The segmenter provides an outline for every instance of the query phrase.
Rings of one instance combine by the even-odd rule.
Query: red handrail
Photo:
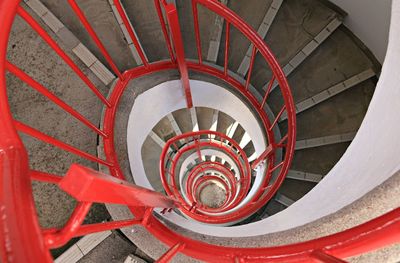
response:
[[[108,166],[112,175],[117,178],[123,178],[114,149],[114,133],[113,126],[119,101],[126,86],[131,79],[169,69],[178,69],[178,65],[171,52],[171,61],[153,63],[127,71],[121,77],[109,99],[105,99],[83,73],[29,14],[19,6],[19,1],[11,0],[2,0],[0,4],[0,16],[2,24],[0,31],[0,188],[0,252],[2,262],[51,262],[49,248],[55,244],[60,245],[73,236],[129,225],[140,224],[171,248],[159,261],[166,262],[179,252],[203,260],[212,262],[253,261],[290,262],[308,262],[312,259],[333,261],[371,251],[400,241],[400,208],[361,225],[333,235],[301,243],[269,248],[240,248],[216,246],[186,238],[170,229],[152,215],[153,206],[165,207],[169,209],[175,205],[176,201],[147,190],[142,190],[115,179],[81,167],[73,166],[68,176],[62,179],[57,176],[37,171],[29,171],[27,153],[17,133],[16,127],[44,140]],[[69,147],[66,143],[57,141],[23,124],[13,120],[8,103],[5,78],[7,45],[12,23],[17,13],[27,21],[107,106],[104,119],[103,133],[104,149],[107,157],[106,161],[85,154]],[[265,113],[261,110],[265,105],[270,88],[265,95],[261,104],[256,98],[244,85],[229,75],[226,57],[224,71],[203,64],[199,55],[199,63],[185,61],[189,70],[205,73],[224,80],[246,97],[250,104],[255,107],[265,127],[268,141],[273,147],[285,147],[286,152],[283,162],[273,166],[274,154],[268,155],[267,161],[272,170],[280,168],[279,174],[286,174],[293,155],[295,139],[295,118],[294,105],[286,79],[276,60],[256,32],[231,11],[217,1],[211,0],[193,0],[193,5],[201,4],[225,19],[227,27],[233,26],[243,33],[266,60],[271,68],[282,92],[288,117],[288,132],[277,145],[271,131],[277,121],[270,122]],[[36,215],[32,194],[31,179],[60,184],[62,188],[82,202],[68,224],[62,229],[41,230]],[[129,207],[137,220],[113,222],[78,227],[91,202],[117,200],[121,201],[118,191],[125,193],[133,193],[123,203]],[[94,188],[76,191],[76,179],[76,175],[94,182]],[[107,197],[99,195],[95,188],[111,187],[117,189]],[[77,114],[61,102],[54,99],[55,103],[74,116],[78,118]],[[270,193],[277,190],[284,177],[279,176]],[[168,32],[164,29],[166,40],[170,43]],[[225,52],[227,55],[229,46],[227,41]],[[198,44],[200,36],[196,34]]]
[[[192,218],[202,222],[218,224],[236,221],[247,217],[252,213],[256,211],[259,206],[262,206],[266,203],[258,204],[259,201],[266,202],[265,198],[258,200],[258,198],[262,193],[256,194],[249,202],[249,206],[236,210],[228,211],[244,200],[249,190],[252,175],[250,165],[244,152],[236,142],[226,135],[219,132],[203,130],[203,131],[185,133],[174,137],[167,141],[162,151],[160,159],[160,174],[164,189],[169,196],[179,200],[181,211]],[[201,204],[196,200],[186,201],[183,194],[181,192],[186,190],[181,187],[179,190],[176,184],[175,174],[177,170],[177,165],[184,154],[197,151],[200,163],[195,167],[201,170],[210,166],[204,166],[207,162],[202,161],[201,151],[208,148],[215,149],[224,153],[232,159],[238,168],[239,172],[238,178],[239,178],[240,187],[232,187],[226,190],[231,191],[236,190],[233,194],[234,202],[229,202],[227,207],[224,206],[219,209],[205,213],[204,209],[197,209],[197,205],[193,207],[193,203]],[[194,173],[190,175],[186,183],[189,197],[201,185],[193,178],[199,175],[198,171],[195,168]],[[173,148],[178,141],[185,141],[185,144],[179,148]],[[230,176],[223,169],[216,168],[228,177]],[[258,205],[252,205],[251,209],[248,208],[253,201]],[[232,180],[231,185],[236,184],[236,181]],[[218,213],[225,211],[224,216]],[[210,167],[210,170],[215,168]]]

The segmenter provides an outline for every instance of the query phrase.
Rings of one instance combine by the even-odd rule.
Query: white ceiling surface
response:
[[[329,0],[338,6],[348,13],[348,15],[345,19],[344,24],[371,50],[379,61],[383,63],[387,49],[391,11],[391,4],[392,0]]]

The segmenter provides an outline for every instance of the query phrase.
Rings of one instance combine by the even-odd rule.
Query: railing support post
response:
[[[181,32],[178,16],[177,10],[174,4],[166,4],[165,9],[170,30],[175,51],[176,60],[178,65],[181,77],[182,84],[185,94],[188,109],[193,107],[192,97],[190,87],[189,77],[188,70],[185,58],[183,42]]]

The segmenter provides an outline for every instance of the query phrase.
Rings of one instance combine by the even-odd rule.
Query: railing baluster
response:
[[[282,138],[279,142],[278,141],[277,147],[284,147],[283,144],[283,142],[287,140],[288,138],[288,134],[287,134],[283,137]]]
[[[111,107],[111,105],[108,101],[98,90],[95,86],[83,72],[79,68],[72,60],[59,46],[41,26],[21,7],[18,7],[18,15],[24,19],[48,44],[52,48],[70,67],[81,79],[95,94],[103,103],[109,107]]]
[[[247,76],[245,87],[245,88],[247,91],[250,84],[250,81],[253,69],[255,58],[255,54],[256,56],[257,51],[256,47],[253,45],[251,57],[250,62],[249,70]]]
[[[173,257],[182,250],[184,249],[185,245],[184,243],[177,243],[172,247],[163,255],[157,260],[157,263],[165,263],[170,262]]]
[[[274,152],[274,147],[270,144],[262,154],[252,163],[251,168],[254,169],[263,161]]]
[[[321,250],[316,250],[312,252],[310,256],[312,258],[325,263],[345,263],[348,262],[343,260],[328,254]]]
[[[125,227],[134,225],[141,224],[141,220],[134,219],[130,219],[128,220],[124,220],[108,222],[90,224],[86,225],[81,225],[76,231],[73,235],[72,237],[77,237],[86,235],[98,232],[100,232],[117,229]],[[53,228],[49,228],[51,229],[47,229],[43,230],[43,234],[46,235],[54,234],[61,231],[61,229]]]
[[[279,120],[283,113],[286,109],[286,105],[284,105],[276,117],[274,121],[269,129],[269,131],[273,131],[272,130]]]
[[[196,146],[197,144],[196,150],[199,160],[202,161],[202,157],[200,148],[200,144],[199,140],[200,139],[196,140]]]
[[[172,4],[166,4],[165,6],[168,22],[172,36],[173,41],[176,55],[177,62],[181,76],[182,83],[185,94],[188,109],[193,107],[192,95],[191,94],[189,76],[185,56],[183,43],[179,21],[176,7]]]
[[[33,170],[32,171],[31,169],[30,174],[32,180],[40,181],[48,183],[58,184],[62,179],[62,177],[60,176],[55,175],[39,171]]]
[[[114,0],[114,4],[121,18],[136,49],[139,55],[144,66],[147,67],[149,63],[145,56],[142,48],[140,45],[136,35],[133,30],[125,12],[124,11],[121,4],[120,0]]]
[[[91,161],[97,162],[97,163],[105,165],[109,167],[113,166],[112,164],[107,162],[108,161],[103,160],[92,155],[82,151],[70,145],[58,140],[43,133],[29,126],[18,121],[14,120],[14,124],[17,130],[23,133],[27,134],[40,140],[55,146],[69,152],[82,157]]]
[[[78,230],[86,216],[92,204],[91,202],[79,202],[75,208],[71,216],[65,226],[59,231],[55,233],[49,233],[44,235],[45,244],[49,248],[54,248],[59,247],[63,245],[69,241],[75,234]]]
[[[68,2],[78,17],[82,24],[93,40],[96,44],[102,54],[116,75],[122,80],[124,80],[124,78],[122,74],[119,70],[115,63],[96,33],[90,24],[83,12],[74,0],[68,0]]]
[[[200,35],[199,22],[198,18],[197,1],[193,0],[192,1],[192,8],[194,23],[194,30],[195,34],[197,51],[198,55],[199,64],[202,64],[202,51]]]
[[[33,79],[28,75],[20,69],[8,61],[6,61],[6,69],[13,74],[26,83],[34,89],[46,97],[59,106],[78,120],[101,136],[106,137],[108,136],[97,127],[79,113],[70,106],[60,99],[39,83]]]
[[[226,27],[225,46],[224,63],[224,75],[227,76],[228,74],[228,62],[229,56],[228,58],[229,53],[229,49],[230,33],[230,24],[227,20],[226,23]]]
[[[141,220],[141,224],[144,226],[148,226],[150,218],[151,218],[153,210],[153,208],[147,208],[144,213],[143,218]]]
[[[284,164],[284,161],[283,161],[271,169],[271,173],[272,173],[279,168]]]
[[[170,35],[169,35],[167,26],[165,22],[161,7],[160,0],[154,0],[158,16],[159,16],[161,26],[162,30],[167,46],[171,61],[174,62],[175,60],[175,59],[171,42]]]
[[[260,109],[263,109],[264,106],[271,91],[274,83],[275,81],[275,76],[274,74],[269,82],[266,92],[263,99],[262,103],[260,107]]]

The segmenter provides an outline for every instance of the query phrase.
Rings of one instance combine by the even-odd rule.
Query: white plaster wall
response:
[[[345,19],[344,24],[371,50],[379,61],[383,64],[387,48],[389,31],[391,6],[392,0],[329,0],[333,3],[340,7],[349,14]]]

